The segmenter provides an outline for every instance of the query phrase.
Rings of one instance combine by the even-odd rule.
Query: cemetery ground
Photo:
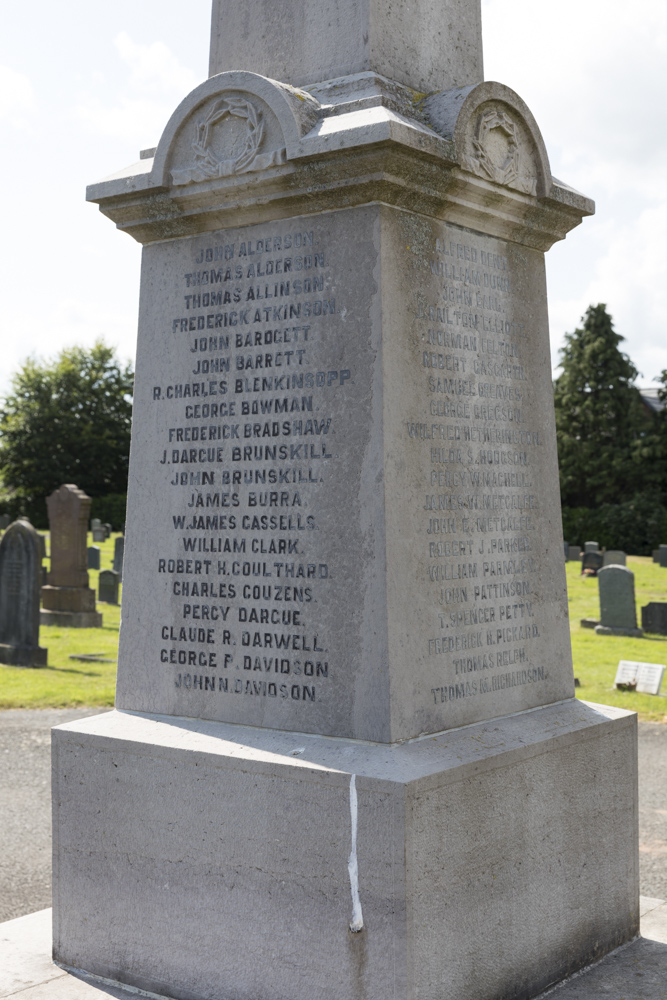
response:
[[[580,621],[586,618],[599,619],[598,579],[594,577],[581,576],[579,561],[566,563],[568,599],[574,668],[574,673],[580,684],[576,691],[577,697],[587,701],[611,705],[637,712],[641,721],[667,722],[667,698],[633,692],[618,691],[614,687],[614,680],[619,661],[626,660],[663,664],[667,664],[667,636],[646,634],[641,638],[597,635],[593,629],[581,627]],[[641,621],[641,607],[652,601],[664,602],[667,598],[667,570],[652,562],[650,557],[627,556],[627,567],[634,572],[637,619]],[[662,686],[667,694],[667,677]]]
[[[64,708],[81,706],[100,707],[113,707],[114,699],[120,617],[120,606],[97,602],[97,608],[103,615],[103,627],[87,629],[43,625],[40,629],[40,644],[48,649],[48,666],[40,668],[22,668],[0,665],[0,709],[27,708]],[[112,534],[104,543],[96,543],[100,548],[100,570],[113,569],[114,541],[118,534]],[[99,571],[88,569],[90,586],[97,594]],[[93,654],[99,656],[99,660],[84,662],[69,657]],[[92,535],[88,533],[88,544],[92,545]],[[48,553],[49,549],[48,533],[43,533],[46,537]],[[44,564],[49,568],[49,562],[47,557]]]

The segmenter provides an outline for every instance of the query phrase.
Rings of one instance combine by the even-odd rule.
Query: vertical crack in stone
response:
[[[350,781],[350,806],[351,828],[351,849],[348,862],[348,869],[350,881],[352,900],[352,919],[348,928],[354,933],[359,933],[363,928],[363,916],[359,893],[359,883],[357,853],[357,833],[358,805],[356,787],[356,775],[352,773]]]

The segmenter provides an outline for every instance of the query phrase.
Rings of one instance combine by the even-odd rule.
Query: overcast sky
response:
[[[3,229],[0,244],[4,279],[0,395],[8,389],[10,375],[28,354],[51,355],[64,345],[89,344],[102,335],[126,359],[135,355],[140,246],[85,202],[85,186],[136,160],[139,149],[155,145],[169,116],[184,95],[207,76],[211,0],[118,0],[105,4],[82,0],[35,0],[3,4],[3,30],[0,39],[0,117],[3,133]],[[667,309],[666,252],[662,237],[667,230],[666,131],[663,121],[667,95],[667,3],[647,0],[627,4],[612,0],[561,0],[557,6],[534,0],[483,0],[485,76],[514,88],[531,108],[543,133],[554,175],[597,201],[597,213],[547,254],[553,366],[564,332],[574,330],[588,304],[605,301],[646,386],[667,366],[667,339],[663,331]]]

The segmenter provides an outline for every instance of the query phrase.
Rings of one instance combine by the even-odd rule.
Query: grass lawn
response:
[[[40,645],[48,649],[48,667],[36,669],[12,667],[0,664],[0,709],[90,706],[110,706],[114,705],[116,667],[121,607],[98,602],[97,610],[103,614],[103,627],[99,629],[69,629],[56,626],[41,626],[40,631]],[[101,569],[112,569],[115,534],[101,544]],[[112,662],[83,662],[69,659],[70,654],[99,654]],[[89,570],[89,586],[97,592],[99,571]],[[88,545],[92,545],[92,535],[88,535]]]
[[[667,636],[649,635],[636,639],[612,636],[598,636],[594,630],[581,627],[580,620],[587,617],[599,619],[598,579],[580,576],[580,562],[568,562],[566,566],[574,671],[581,685],[576,691],[578,697],[588,701],[603,703],[637,711],[642,720],[667,722],[667,699],[659,696],[618,691],[612,687],[619,660],[631,660],[652,663],[667,664]],[[628,556],[627,565],[635,574],[635,590],[638,624],[641,625],[641,607],[651,601],[667,601],[667,569],[662,569],[648,557]],[[663,689],[667,694],[667,676],[663,683]]]
[[[0,709],[113,705],[120,616],[120,607],[98,603],[97,608],[105,616],[102,629],[66,629],[52,626],[40,628],[40,644],[48,648],[48,667],[39,669],[16,668],[0,665]],[[577,690],[577,696],[585,700],[613,705],[637,711],[643,720],[667,722],[667,698],[614,690],[613,683],[619,659],[667,664],[667,637],[648,635],[640,639],[596,635],[594,631],[580,627],[580,619],[588,617],[599,618],[598,584],[596,578],[580,577],[580,563],[571,562],[566,564],[574,669],[581,685]],[[628,557],[628,566],[635,574],[635,582],[638,620],[641,606],[651,601],[667,601],[667,573],[647,557]],[[112,568],[114,540],[113,536],[101,546],[101,569]],[[87,663],[69,659],[70,654],[100,654],[112,663]],[[98,571],[89,571],[90,585],[97,591]],[[663,686],[667,694],[667,678]]]

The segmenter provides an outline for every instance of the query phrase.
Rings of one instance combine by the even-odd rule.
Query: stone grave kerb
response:
[[[87,568],[87,527],[92,500],[84,491],[72,484],[65,484],[51,494],[47,499],[51,544],[51,562],[48,582],[50,586],[61,587],[87,588],[89,583]]]

